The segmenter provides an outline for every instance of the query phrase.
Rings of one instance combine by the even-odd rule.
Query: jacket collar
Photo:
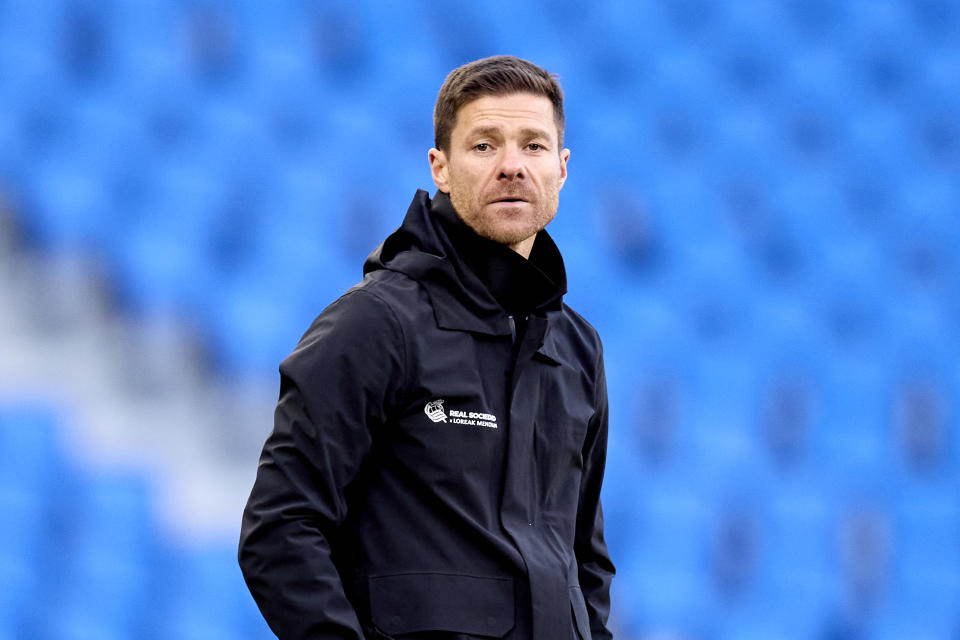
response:
[[[444,257],[413,250],[404,252],[391,259],[383,268],[402,273],[418,281],[424,288],[430,297],[437,325],[444,329],[467,331],[490,335],[507,336],[512,334],[508,318],[488,293],[488,300],[481,296],[464,295],[463,291],[458,288],[458,278]]]
[[[438,327],[446,329],[468,331],[482,334],[501,336],[510,335],[511,331],[507,314],[482,282],[460,259],[448,234],[431,209],[432,203],[426,191],[418,190],[400,227],[369,255],[364,266],[364,274],[381,269],[400,272],[418,281],[425,289],[430,297]],[[547,244],[556,254],[550,258],[558,262],[562,271],[562,258],[549,236],[543,231]],[[565,274],[560,293],[549,300],[551,310],[559,309],[561,296],[565,291]],[[546,357],[558,362],[555,348],[547,347]],[[533,310],[547,313],[547,308]],[[545,341],[551,336],[548,331]]]
[[[551,311],[546,314],[547,318],[547,325],[546,332],[536,353],[544,359],[555,365],[560,365],[567,363],[561,356],[559,350],[558,339],[561,333],[558,329],[559,323],[562,322],[562,311]]]

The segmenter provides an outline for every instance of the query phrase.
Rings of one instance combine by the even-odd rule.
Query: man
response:
[[[561,301],[567,284],[561,254],[543,229],[555,215],[570,151],[563,148],[563,98],[555,77],[525,60],[499,55],[454,69],[440,90],[435,111],[435,146],[427,155],[438,192],[433,199],[418,190],[402,224],[366,261],[364,280],[328,307],[316,320],[281,367],[281,387],[274,428],[265,445],[255,483],[243,517],[239,559],[247,583],[269,625],[281,639],[437,639],[490,638],[564,640],[608,638],[609,585],[614,572],[603,537],[600,495],[607,438],[607,404],[601,345],[595,330]]]

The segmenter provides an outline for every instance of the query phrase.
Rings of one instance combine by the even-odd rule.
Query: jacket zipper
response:
[[[527,516],[527,524],[534,527],[535,521],[534,517],[536,498],[536,488],[534,485],[534,479],[536,476],[535,461],[534,464],[534,471],[530,478],[528,495]],[[508,318],[511,331],[511,337],[515,352],[515,358],[519,348],[517,345],[517,331],[515,317],[508,314]],[[514,366],[513,375],[515,375],[519,362],[515,361]],[[515,378],[511,383],[511,388],[516,384]],[[534,442],[531,446],[535,447],[535,435]],[[532,448],[530,453],[534,453],[534,449]]]

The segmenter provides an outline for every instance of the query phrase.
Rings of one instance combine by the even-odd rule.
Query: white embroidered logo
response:
[[[424,410],[425,414],[434,422],[447,422],[447,417],[443,410],[444,399],[438,399],[429,402],[425,405]]]
[[[495,415],[484,412],[449,409],[449,423],[455,424],[484,427],[494,429],[498,429],[497,418]],[[437,399],[427,403],[424,408],[424,413],[435,423],[443,422],[448,423],[448,417],[443,408],[444,399]]]
[[[451,419],[451,423],[464,425],[484,427],[494,429],[498,428],[496,416],[485,412],[471,411],[464,411],[451,409],[449,413]]]

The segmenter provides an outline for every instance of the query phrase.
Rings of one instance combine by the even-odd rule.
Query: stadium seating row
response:
[[[228,377],[271,376],[315,314],[361,275],[362,258],[398,224],[415,187],[429,187],[424,151],[432,142],[430,110],[445,72],[468,59],[510,50],[560,72],[566,92],[571,171],[551,232],[564,252],[570,283],[569,302],[596,324],[604,337],[611,396],[611,450],[605,497],[610,545],[620,570],[615,583],[615,622],[627,637],[661,630],[703,638],[943,638],[957,635],[959,598],[960,510],[953,504],[960,456],[955,443],[960,275],[955,248],[960,235],[959,9],[951,0],[662,2],[376,3],[51,1],[0,1],[0,205],[10,201],[31,244],[45,256],[77,253],[99,257],[124,311],[134,320],[173,316],[202,335],[213,366]],[[0,638],[269,638],[240,580],[232,549],[183,549],[157,530],[148,475],[119,475],[79,468],[57,442],[64,418],[51,406],[0,407],[0,585]]]

